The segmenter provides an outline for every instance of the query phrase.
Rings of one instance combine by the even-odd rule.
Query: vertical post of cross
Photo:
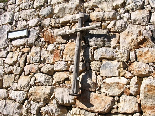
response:
[[[73,76],[72,89],[72,95],[78,95],[79,89],[79,78],[78,80],[79,76],[79,68],[80,56],[81,42],[81,35],[82,37],[80,30],[78,33],[77,31],[76,46],[75,51],[74,66]],[[81,28],[83,26],[83,22],[84,14],[83,13],[79,13],[78,28]]]

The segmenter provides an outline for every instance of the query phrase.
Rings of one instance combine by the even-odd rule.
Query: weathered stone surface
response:
[[[29,20],[37,17],[37,13],[36,13],[35,9],[30,9],[26,10],[22,10],[20,13],[21,18],[27,20]]]
[[[124,50],[120,49],[120,50],[116,52],[116,60],[119,61],[128,61],[129,59],[129,55],[130,55],[128,50]]]
[[[31,88],[30,89],[28,94],[29,100],[31,100],[37,102],[39,102],[48,103],[49,101],[50,96],[52,95],[54,90],[52,89],[55,89],[51,86],[35,86]]]
[[[130,92],[132,95],[136,95],[140,93],[140,87],[141,83],[139,82],[141,82],[139,78],[137,77],[133,77],[130,82]]]
[[[35,18],[31,20],[30,20],[27,22],[30,28],[31,27],[37,26],[40,21],[40,18]]]
[[[13,82],[15,77],[14,74],[9,74],[11,75],[4,75],[3,78],[3,88],[7,88],[11,86],[12,86]]]
[[[47,0],[35,0],[34,3],[34,8],[40,7],[44,5],[46,2],[47,4]]]
[[[53,78],[50,76],[46,74],[41,73],[37,73],[33,76],[36,78],[35,84],[38,85],[42,85],[47,86],[48,85],[52,85]]]
[[[71,105],[75,104],[75,97],[68,94],[70,94],[70,89],[66,88],[56,88],[55,91],[55,97],[59,104],[67,106],[71,106]]]
[[[119,76],[119,71],[118,70],[120,66],[120,63],[116,61],[104,61],[102,65],[101,66],[100,71],[100,75],[103,76]]]
[[[140,91],[140,95],[142,110],[145,115],[155,115],[155,109],[154,111],[155,107],[155,93],[154,95],[155,89],[155,79],[151,77],[148,78],[143,80]]]
[[[144,6],[143,7],[144,3],[143,2],[145,1],[141,0],[134,0],[130,1],[132,0],[127,0],[127,1],[126,5],[127,4],[126,8],[127,10],[136,11],[134,10],[142,9]]]
[[[101,113],[105,113],[109,112],[109,111],[114,104],[113,102],[113,98],[111,97],[106,96],[102,94],[92,93],[84,91],[84,93],[83,91],[81,95],[76,101],[76,106],[83,109],[94,112]]]
[[[4,88],[3,87],[3,80],[0,76],[0,89]]]
[[[0,109],[0,113],[4,115],[9,115],[12,116],[10,115],[15,116],[20,116],[21,115],[22,105],[18,103],[13,101],[14,100],[0,100],[0,107],[1,105]]]
[[[0,99],[6,99],[8,97],[7,90],[5,89],[0,89],[0,94],[1,92],[0,97]]]
[[[63,54],[63,59],[66,61],[73,61],[74,60],[75,50],[75,43],[74,42],[70,42],[66,44],[65,47]]]
[[[127,85],[128,80],[126,78],[122,77],[113,77],[111,78],[107,78],[102,82],[104,82],[101,86],[101,92],[108,94],[110,96],[120,96],[123,91],[124,91],[125,87],[126,83]]]
[[[116,20],[117,16],[117,14],[115,10],[113,10],[105,12],[103,16],[103,20]]]
[[[53,76],[53,80],[54,78],[53,83],[53,84],[58,83],[64,83],[65,79],[68,79],[70,77],[69,72],[56,72]]]
[[[6,58],[6,57],[8,53],[8,51],[0,51],[0,58]]]
[[[118,105],[119,108],[118,109],[119,112],[122,113],[134,113],[139,111],[138,103],[137,102],[137,98],[133,96],[129,96],[123,95],[120,97],[120,103]]]
[[[54,37],[51,29],[48,29],[44,31],[43,36],[45,41],[50,43],[53,44],[56,40],[56,38]]]
[[[40,59],[41,52],[40,51],[40,47],[37,47],[33,46],[31,50],[31,51],[27,57],[27,62],[30,63],[39,63]]]
[[[37,26],[36,28],[32,28],[28,31],[30,31],[30,34],[28,38],[27,39],[28,43],[26,43],[30,46],[34,45],[35,42],[38,37],[39,33],[39,30]]]
[[[57,61],[59,62],[55,62],[54,66],[54,70],[57,71],[62,71],[69,70],[69,67],[67,62],[61,61]]]
[[[26,44],[27,40],[28,39],[23,39],[25,38],[21,39],[17,39],[12,41],[12,45],[16,47],[19,47]],[[20,24],[20,26],[21,26],[21,25]]]
[[[125,1],[126,0],[115,0],[113,3],[113,7],[115,8],[119,8],[123,7],[123,5]]]
[[[94,51],[94,59],[96,60],[100,60],[104,58],[107,59],[115,59],[115,50],[111,48],[103,47],[101,48],[100,48]]]
[[[47,115],[51,116],[54,115],[61,116],[65,116],[67,114],[67,110],[66,107],[62,106],[58,106],[57,104],[48,104],[50,105],[46,105],[45,107],[42,107],[40,112],[42,113],[42,116],[46,116]]]
[[[139,24],[144,25],[148,24],[149,20],[149,11],[143,10],[138,10],[136,11],[131,13],[131,19],[134,25],[135,24]]]
[[[2,66],[0,66],[0,76],[3,76],[4,72],[4,67]]]
[[[155,8],[155,1],[153,0],[149,0],[150,5],[154,8]]]
[[[104,12],[93,12],[91,13],[90,14],[90,19],[93,21],[102,21],[103,19]]]
[[[1,23],[4,24],[10,23],[13,22],[14,17],[14,13],[12,12],[6,12],[2,14],[1,19]]]
[[[148,76],[150,72],[150,69],[148,64],[140,62],[136,62],[132,63],[128,68],[130,72],[131,70],[131,73],[137,76],[144,77],[144,76]]]
[[[88,38],[89,44],[91,47],[95,47],[95,46],[99,47],[103,47],[105,42],[103,37],[98,38],[100,37],[91,37],[93,38]]]
[[[155,49],[153,48],[138,48],[140,49],[136,49],[136,54],[137,52],[136,56],[137,54],[137,60],[140,62],[146,63],[150,63],[155,62]]]
[[[41,73],[42,72],[49,75],[53,75],[54,73],[54,65],[49,64],[45,64],[41,69]]]
[[[19,103],[22,103],[26,97],[27,96],[26,92],[22,91],[10,91],[9,94],[9,98],[14,100]]]
[[[17,62],[19,53],[17,51],[15,52],[9,52],[9,55],[8,53],[6,60],[5,58],[5,63],[10,64],[8,65],[13,65]]]
[[[32,73],[35,73],[39,70],[38,65],[30,64],[31,65],[27,65],[24,67],[25,75],[28,75]]]
[[[29,76],[20,76],[20,78],[19,78],[17,86],[18,90],[22,90],[26,91],[29,90],[30,86],[31,77]]]
[[[39,15],[42,17],[48,18],[53,16],[53,10],[51,6],[48,6],[48,7],[41,9]]]

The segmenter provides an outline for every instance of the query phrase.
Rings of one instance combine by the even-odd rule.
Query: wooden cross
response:
[[[79,93],[79,78],[78,80],[79,76],[79,67],[80,55],[81,39],[82,36],[81,31],[91,30],[97,28],[95,27],[100,27],[101,25],[102,24],[98,24],[90,26],[82,27],[83,25],[83,21],[84,15],[83,13],[79,13],[78,26],[78,28],[72,30],[68,30],[62,31],[57,33],[56,36],[61,36],[69,34],[72,34],[77,32],[76,44],[75,51],[74,67],[73,76],[72,89],[72,93],[69,95],[77,96]]]

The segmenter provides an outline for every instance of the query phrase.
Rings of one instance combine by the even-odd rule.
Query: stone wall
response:
[[[77,1],[79,0],[9,0],[9,3],[0,3],[0,77],[0,116],[119,116],[142,116],[155,115],[155,46],[154,42],[155,38],[155,12],[155,0],[84,0],[81,6]],[[79,68],[80,72],[80,87],[81,95],[77,97],[70,95],[74,64],[75,44],[76,34],[72,34],[64,36],[56,36],[57,33],[63,30],[68,30],[75,29],[77,26],[79,12],[85,12],[84,22],[84,26],[94,25],[100,23],[101,23],[101,27],[96,29],[83,32],[83,35],[81,43],[80,64]],[[28,29],[29,33],[28,37],[15,39],[7,39],[7,31],[24,29],[24,27]]]

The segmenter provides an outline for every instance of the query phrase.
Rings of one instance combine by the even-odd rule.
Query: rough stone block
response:
[[[9,74],[11,75],[4,75],[3,78],[3,88],[7,88],[11,86],[12,86],[13,82],[15,77],[14,74]]]
[[[104,12],[93,12],[91,13],[90,14],[90,19],[93,21],[102,21],[103,19]]]
[[[9,55],[8,53],[6,60],[5,58],[5,63],[10,64],[8,65],[13,65],[17,62],[19,53],[17,51],[15,52],[9,52]]]
[[[139,111],[139,106],[138,105],[137,98],[133,96],[129,96],[123,95],[120,97],[120,103],[118,105],[119,109],[118,107],[118,112],[123,113],[135,113]]]
[[[0,109],[0,113],[4,115],[9,115],[16,116],[14,115],[19,116],[22,114],[22,105],[18,103],[13,101],[14,100],[0,100],[0,107],[1,105]]]
[[[68,94],[70,94],[70,89],[66,88],[56,88],[55,91],[55,96],[58,101],[59,104],[67,106],[71,106],[71,105],[75,104],[75,97]]]
[[[35,84],[38,85],[42,85],[47,86],[48,85],[52,85],[53,78],[50,76],[46,74],[41,73],[37,73],[33,76],[36,78]]]
[[[8,51],[1,51],[0,54],[0,58],[6,58],[7,54],[8,56]]]
[[[115,50],[111,48],[103,47],[101,48],[100,48],[94,51],[94,59],[96,60],[100,60],[105,58],[106,59],[115,59],[116,58],[115,55]]]
[[[45,64],[41,69],[41,73],[42,72],[49,75],[53,75],[54,73],[54,65],[49,64]]]
[[[0,97],[0,99],[6,99],[8,97],[7,90],[5,89],[0,89],[0,94],[1,92]]]
[[[4,67],[2,66],[0,66],[0,76],[3,76],[4,72]]]
[[[31,100],[35,102],[39,102],[48,103],[50,98],[53,93],[54,89],[52,86],[35,86],[31,88],[30,89],[28,94],[29,100]]]
[[[24,67],[25,75],[29,75],[31,73],[36,73],[37,72],[39,68],[38,65],[30,64],[31,65],[27,65]]]
[[[101,92],[105,93],[110,96],[120,96],[124,90],[126,83],[127,85],[128,80],[126,78],[122,77],[113,77],[111,78],[107,78],[102,82],[104,82],[101,86]]]
[[[92,112],[101,113],[108,113],[114,104],[114,101],[112,97],[109,97],[102,94],[92,93],[85,91],[84,92],[83,91],[81,95],[76,101],[76,106],[82,109],[84,109]]]
[[[40,20],[40,18],[36,18],[31,20],[30,20],[26,23],[28,23],[30,28],[31,27],[37,26]]]
[[[154,8],[155,8],[155,1],[153,0],[149,0],[150,5]]]
[[[101,66],[100,71],[100,75],[103,76],[119,76],[119,71],[118,70],[120,66],[120,63],[116,61],[107,61],[103,62],[103,64]]]
[[[33,46],[31,50],[31,51],[27,57],[27,62],[30,63],[39,63],[40,59],[41,52],[40,51],[40,47],[37,47]]]
[[[120,49],[121,50],[117,51],[116,56],[116,60],[119,61],[128,61],[129,59],[129,51],[128,50],[124,50]]]
[[[47,0],[35,0],[34,3],[34,8],[40,7],[44,5],[46,2],[47,4]]]
[[[18,90],[22,90],[26,91],[29,90],[30,86],[31,77],[29,76],[20,76],[20,78],[19,78],[17,86]]]
[[[136,76],[137,77],[133,77],[130,82],[130,93],[135,96],[139,94],[140,92],[140,87],[141,83],[140,79]]]
[[[20,13],[21,18],[25,20],[30,20],[37,17],[37,13],[36,13],[35,9],[30,9],[26,10],[22,10]]]
[[[9,94],[9,98],[14,100],[19,103],[22,103],[23,102],[27,95],[27,93],[23,91],[10,91]]]
[[[54,70],[57,71],[62,71],[69,70],[69,67],[67,62],[61,61],[59,61],[55,63],[54,66]]]
[[[51,6],[47,6],[49,7],[43,8],[41,9],[39,15],[42,17],[49,18],[53,16],[53,10]]]
[[[53,84],[58,83],[62,83],[66,80],[64,79],[68,79],[70,77],[69,72],[56,72],[53,76],[53,80],[54,78],[53,83]]]
[[[132,63],[128,68],[130,72],[131,70],[131,73],[137,76],[142,77],[148,76],[150,73],[150,68],[148,64],[140,62],[136,62]]]
[[[151,77],[148,78],[143,80],[142,83],[140,90],[141,107],[144,114],[147,115],[155,115],[155,109],[154,111],[155,107],[155,92],[154,94],[155,90],[155,79]]]
[[[10,23],[13,22],[14,17],[14,13],[12,12],[6,12],[2,14],[1,19],[1,23],[4,24]]]

